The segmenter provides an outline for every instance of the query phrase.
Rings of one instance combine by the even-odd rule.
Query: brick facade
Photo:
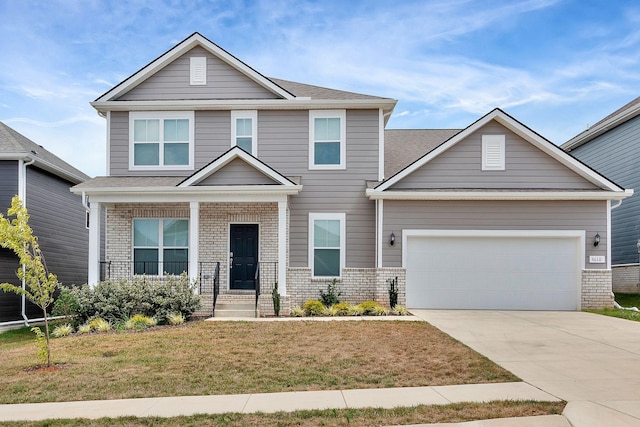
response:
[[[626,264],[622,265],[612,266],[612,284],[614,293],[640,293],[640,273],[638,264]]]
[[[611,270],[599,269],[582,270],[582,288],[581,297],[582,309],[597,309],[613,307],[614,300],[612,290],[612,274]]]

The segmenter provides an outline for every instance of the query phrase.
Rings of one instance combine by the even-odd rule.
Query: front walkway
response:
[[[526,382],[568,402],[565,414],[573,424],[579,426],[590,420],[593,425],[640,426],[640,323],[616,318],[581,312],[470,311],[434,310],[411,310],[413,314],[467,345],[516,375]]]
[[[80,418],[95,419],[105,417],[122,417],[127,416],[144,417],[153,416],[166,417],[187,416],[197,414],[248,413],[270,413],[282,411],[289,412],[301,410],[362,408],[369,407],[392,408],[400,406],[435,405],[462,402],[486,402],[494,400],[519,400],[558,401],[560,400],[524,382],[505,383],[375,389],[322,391],[208,396],[190,396],[91,401],[59,402],[0,405],[0,421],[36,421],[57,418]],[[551,426],[564,426],[564,424],[547,424]],[[543,417],[535,417],[542,421]]]

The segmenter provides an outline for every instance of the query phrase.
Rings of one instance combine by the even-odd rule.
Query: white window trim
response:
[[[141,276],[135,274],[135,249],[139,248],[141,249],[145,248],[158,249],[158,275],[153,277],[164,277],[164,268],[160,268],[160,266],[164,266],[164,249],[187,249],[187,269],[191,272],[189,264],[190,245],[189,244],[192,236],[188,235],[187,247],[179,246],[164,246],[163,223],[166,220],[186,220],[190,225],[190,220],[187,218],[180,218],[134,217],[131,223],[131,274],[134,276]],[[158,246],[135,246],[134,242],[135,236],[135,220],[155,220],[159,222],[158,237]]]
[[[190,85],[207,85],[207,56],[198,56],[196,57],[190,57]],[[197,72],[201,70],[201,74]]]
[[[505,164],[505,135],[482,135],[482,171],[504,171],[506,167]],[[491,160],[488,155],[490,149],[499,149],[499,158],[496,163],[491,163]]]
[[[252,120],[252,145],[251,149],[252,151],[250,154],[257,158],[258,154],[258,146],[257,123],[258,117],[257,110],[232,110],[231,113],[231,147],[235,147],[237,144],[237,119],[244,119],[248,118]]]
[[[342,272],[346,265],[346,213],[309,213],[308,244],[308,264],[311,269],[312,279],[341,279],[342,275]],[[330,276],[314,276],[314,224],[315,220],[340,220],[340,274],[334,277]]]
[[[309,170],[342,170],[346,169],[346,110],[309,110]],[[340,118],[340,164],[332,165],[319,165],[315,164],[315,126],[314,126],[316,118]]]
[[[194,143],[195,115],[193,111],[168,111],[166,112],[129,112],[129,170],[134,171],[159,171],[182,170],[194,170]],[[162,164],[164,160],[163,138],[164,126],[161,122],[160,129],[159,165],[134,165],[134,120],[158,120],[162,121],[167,119],[189,119],[189,161],[188,165],[171,165],[165,166]]]

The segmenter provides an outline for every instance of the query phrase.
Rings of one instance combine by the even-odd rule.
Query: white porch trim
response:
[[[279,201],[278,204],[278,281],[279,291],[282,296],[287,296],[287,290],[286,275],[288,262],[287,261],[287,201]]]
[[[92,287],[96,285],[100,280],[100,242],[101,204],[98,202],[91,202],[90,205],[89,228],[89,239],[88,262],[88,284]]]
[[[189,278],[191,282],[193,282],[198,279],[199,275],[199,210],[199,202],[195,201],[190,203],[189,232]],[[198,293],[197,288],[195,293]]]

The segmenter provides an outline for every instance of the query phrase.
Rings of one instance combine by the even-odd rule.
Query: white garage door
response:
[[[579,310],[579,282],[581,267],[583,238],[576,232],[557,232],[547,235],[542,232],[470,232],[452,231],[426,235],[422,232],[407,233],[404,260],[407,273],[407,306],[411,308],[464,309],[545,310]]]

